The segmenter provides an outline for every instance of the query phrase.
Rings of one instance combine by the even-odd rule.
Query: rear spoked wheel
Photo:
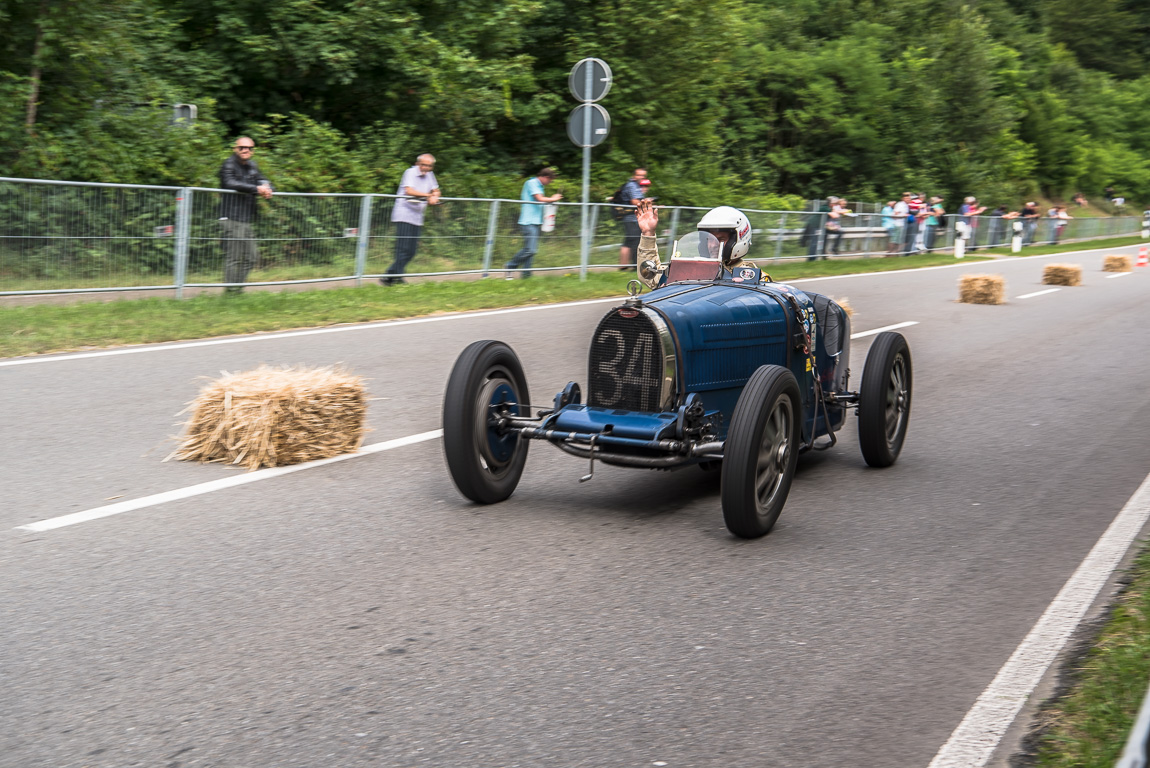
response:
[[[901,450],[908,427],[913,383],[913,369],[908,345],[901,333],[885,332],[877,336],[868,354],[861,382],[858,413],[859,443],[866,463],[873,467],[886,467],[895,463]]]

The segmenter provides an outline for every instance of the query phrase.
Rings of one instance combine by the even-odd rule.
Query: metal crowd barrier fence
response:
[[[225,235],[219,219],[221,196],[236,193],[208,188],[105,184],[0,178],[0,296],[166,290],[183,297],[186,289],[220,288],[239,284],[225,282]],[[357,284],[382,276],[393,261],[397,237],[391,214],[400,197],[372,194],[277,193],[270,201],[257,201],[260,211],[251,233],[258,250],[258,262],[247,277],[246,285],[279,285],[345,281]],[[959,218],[951,215],[938,228],[919,227],[923,243],[907,239],[908,229],[874,211],[841,218],[837,232],[828,230],[825,212],[745,210],[755,231],[751,258],[758,262],[827,258],[881,256],[908,251],[953,249]],[[427,207],[417,254],[405,271],[408,276],[498,275],[524,242],[517,223],[522,201],[501,199],[443,198],[440,205]],[[531,268],[536,271],[582,271],[618,266],[624,232],[615,205],[591,203],[588,263],[581,263],[579,203],[559,202],[553,228],[543,234]],[[1059,228],[1057,219],[1026,224],[1027,242],[1074,241],[1137,233],[1143,226],[1138,217],[1075,218]],[[676,237],[694,228],[707,208],[672,206],[660,208],[660,246],[665,256]],[[1009,220],[974,216],[966,248],[1009,245],[1012,232]]]

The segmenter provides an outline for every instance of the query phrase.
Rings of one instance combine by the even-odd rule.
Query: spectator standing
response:
[[[896,243],[892,243],[895,252],[903,255],[907,255],[908,230],[912,219],[909,206],[912,198],[912,193],[908,192],[904,192],[901,197],[900,201],[894,206],[895,212],[895,217],[901,224],[899,234],[900,238]],[[914,236],[909,236],[911,242]]]
[[[622,219],[625,234],[624,241],[620,249],[620,270],[627,271],[634,267],[638,247],[641,234],[635,208],[628,208]],[[631,178],[624,185],[622,189],[622,197],[630,206],[636,206],[644,197],[641,181],[647,180],[647,171],[643,168],[636,168]]]
[[[1057,205],[1052,214],[1054,221],[1052,242],[1059,243],[1067,225],[1072,218],[1068,213],[1065,205]]]
[[[552,168],[544,167],[533,177],[528,179],[522,187],[520,212],[518,223],[525,242],[522,247],[505,266],[506,271],[522,267],[521,277],[525,279],[531,276],[531,266],[533,258],[537,251],[543,222],[543,204],[556,202],[562,198],[562,194],[544,195],[545,187],[553,181],[556,174]]]
[[[1037,227],[1040,214],[1035,202],[1027,202],[1023,208],[1019,211],[1019,217],[1023,223],[1023,245],[1029,245],[1033,243],[1034,237]]]
[[[854,212],[850,209],[848,201],[843,198],[835,198],[835,202],[830,207],[827,225],[827,252],[835,255],[839,254],[844,233],[844,229],[847,224],[847,219],[855,216]]]
[[[1005,231],[1004,220],[1010,212],[1008,206],[1000,205],[990,214],[990,228],[988,238],[988,247],[994,247],[1005,244]],[[1013,214],[1009,218],[1015,218],[1018,214]]]
[[[263,176],[253,158],[255,143],[250,137],[242,136],[235,141],[232,155],[225,160],[218,172],[222,189],[232,190],[238,194],[223,194],[221,198],[219,216],[225,253],[225,267],[224,282],[236,284],[246,282],[249,272],[258,263],[258,250],[253,235],[253,224],[258,215],[257,195],[269,200],[274,194],[270,184]],[[231,285],[225,288],[225,294],[240,294],[243,289],[241,285]]]
[[[904,247],[904,255],[918,252],[921,247],[919,240],[920,226],[923,219],[924,204],[920,195],[912,195],[908,201],[908,213]]]
[[[402,276],[408,263],[414,258],[418,247],[426,206],[439,204],[440,190],[433,169],[436,161],[434,156],[425,153],[418,156],[415,164],[404,172],[396,193],[401,198],[396,200],[390,221],[395,224],[396,241],[394,261],[380,281],[385,286],[406,282]]]
[[[1072,200],[1077,206],[1082,207],[1086,206],[1088,204],[1088,200],[1079,192],[1073,196]]]
[[[897,201],[889,199],[881,210],[881,225],[887,234],[888,240],[886,254],[891,255],[898,252],[898,244],[901,240],[901,231],[905,218],[898,218],[896,209]]]
[[[925,244],[925,250],[929,252],[933,251],[937,232],[939,228],[943,225],[945,213],[945,209],[942,204],[944,197],[936,195],[930,198],[930,204],[927,210],[928,214],[926,219]]]
[[[819,258],[824,249],[832,207],[837,203],[838,197],[830,196],[824,202],[820,202],[818,209],[808,214],[800,240],[800,246],[806,245],[807,249],[808,261],[813,261]]]
[[[1048,235],[1047,239],[1051,242],[1055,242],[1058,207],[1055,205],[1051,205],[1046,212],[1046,217],[1048,221]]]
[[[964,200],[959,212],[961,218],[960,221],[966,225],[967,231],[965,235],[968,241],[968,250],[974,251],[977,250],[977,239],[978,217],[985,213],[986,207],[978,204],[977,198],[968,195]]]

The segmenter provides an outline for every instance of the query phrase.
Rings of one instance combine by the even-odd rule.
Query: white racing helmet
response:
[[[748,217],[738,209],[728,206],[722,206],[708,211],[697,224],[697,230],[730,230],[734,235],[728,240],[723,253],[723,262],[728,265],[739,261],[748,253],[752,240],[751,226]]]

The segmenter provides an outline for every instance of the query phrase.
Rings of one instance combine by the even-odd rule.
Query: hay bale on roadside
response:
[[[1004,303],[1005,283],[1004,278],[1000,275],[992,275],[988,274],[976,275],[962,275],[959,284],[959,301],[963,303],[986,304],[996,305]]]
[[[209,382],[184,412],[192,411],[180,446],[169,458],[203,462],[223,462],[242,465],[249,470],[294,464],[325,458],[357,450],[365,433],[366,392],[362,378],[340,368],[273,367],[262,366],[247,372],[229,373]]]
[[[1049,285],[1076,286],[1081,284],[1082,274],[1082,270],[1081,266],[1072,264],[1048,264],[1044,269],[1042,283]]]
[[[1105,255],[1102,269],[1105,272],[1129,272],[1133,271],[1133,266],[1129,256],[1121,255]]]

